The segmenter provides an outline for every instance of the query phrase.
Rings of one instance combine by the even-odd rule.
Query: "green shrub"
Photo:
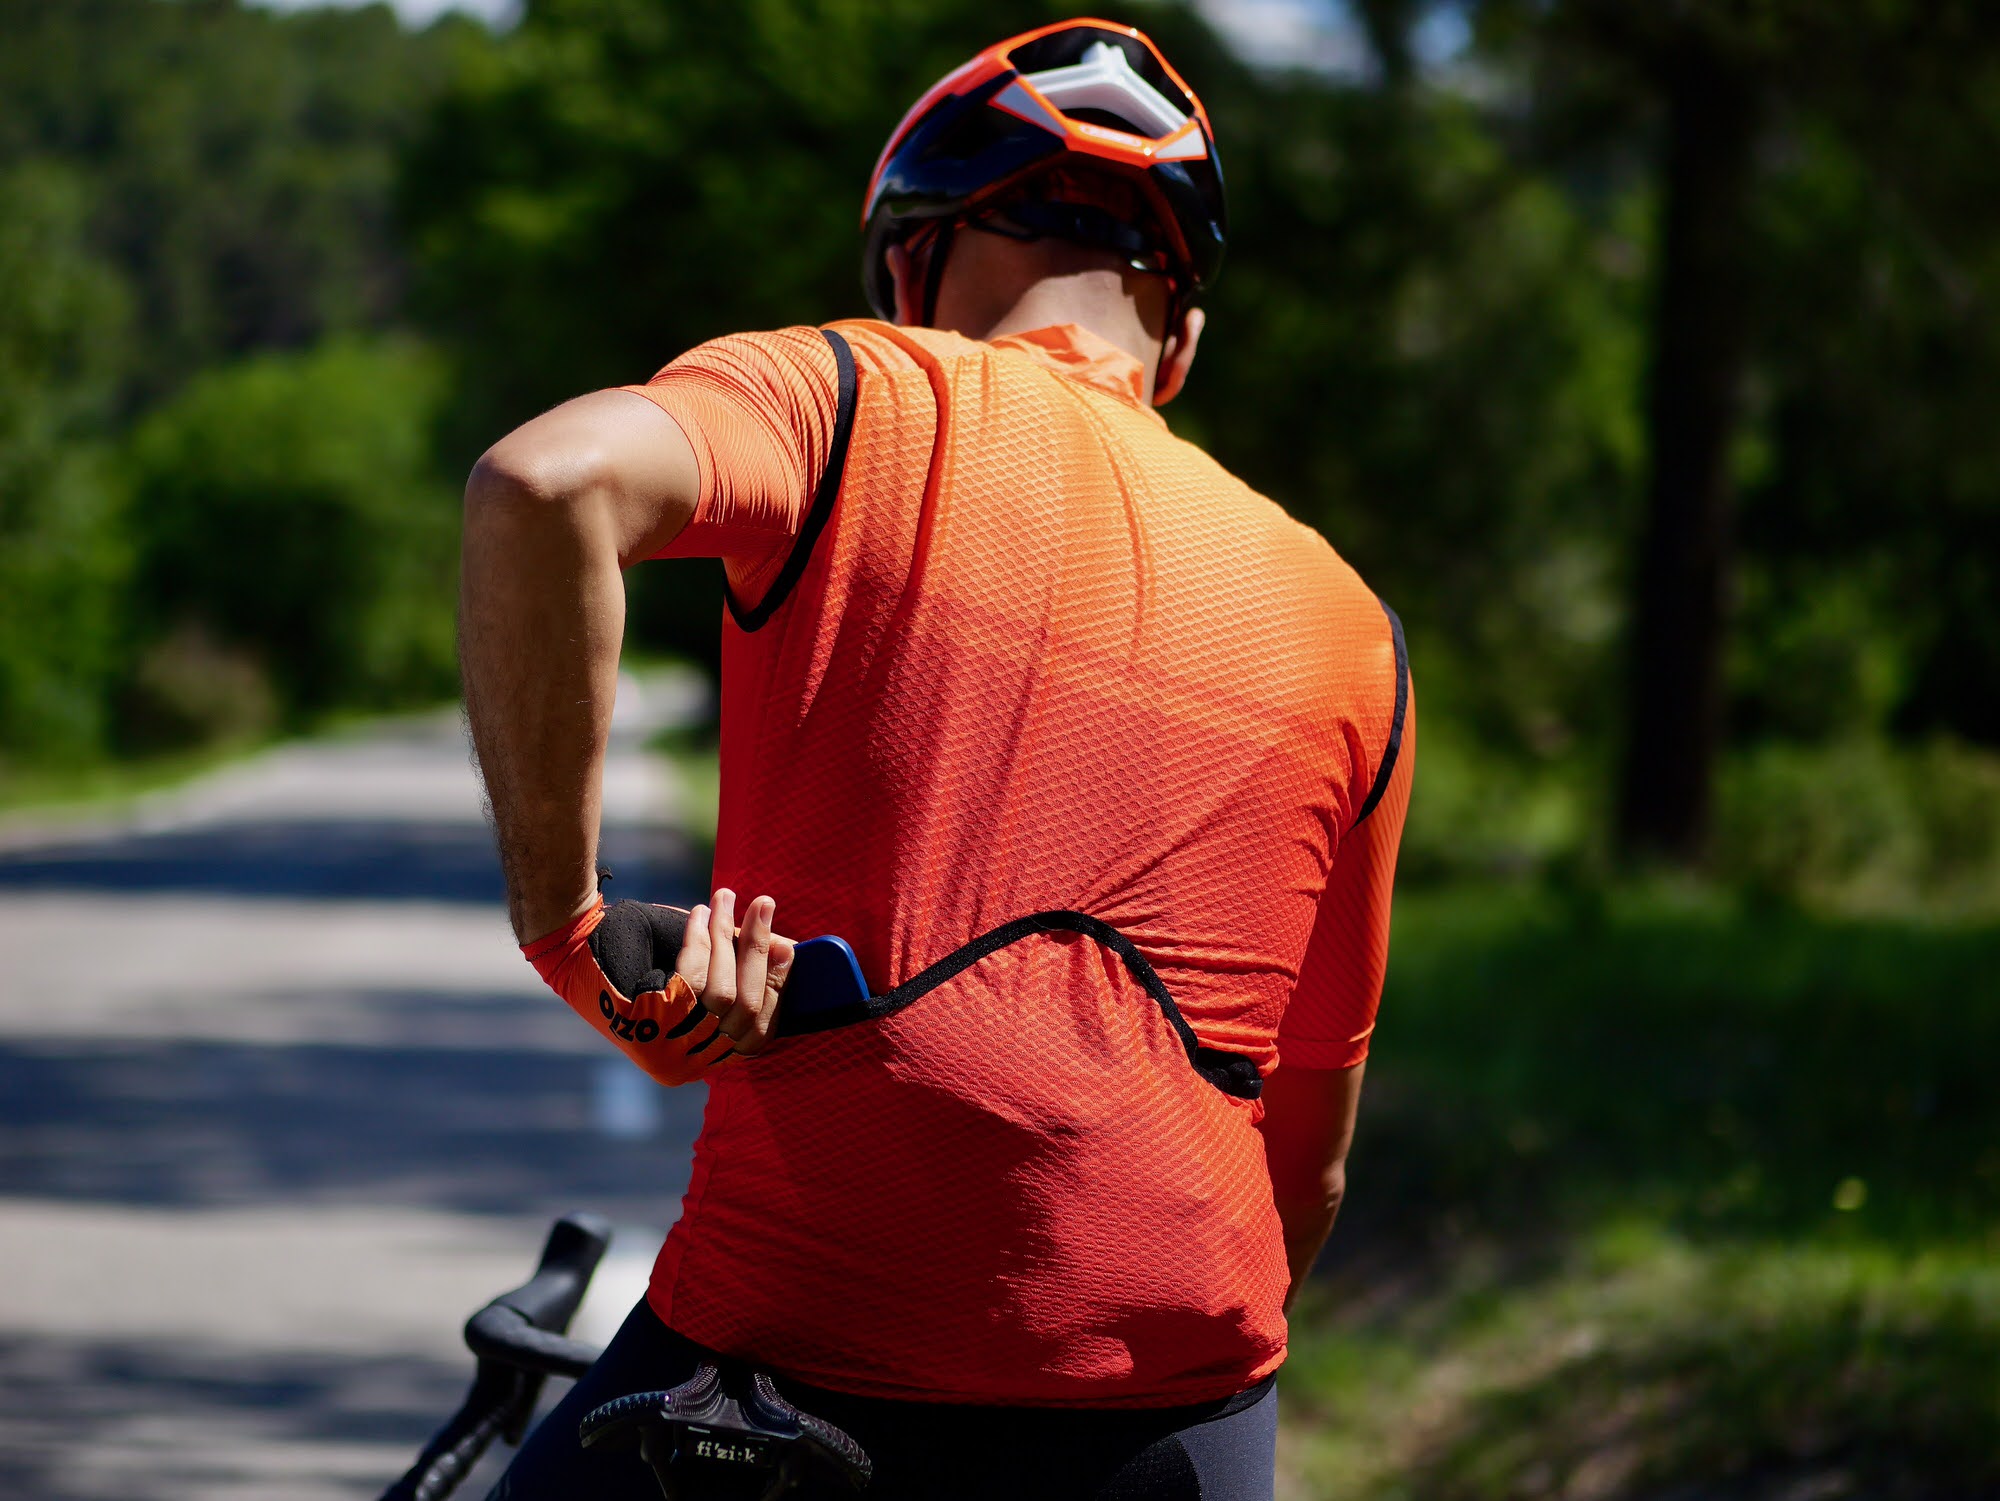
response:
[[[1498,752],[1478,740],[1465,725],[1449,718],[1433,698],[1424,699],[1418,720],[1415,782],[1399,858],[1399,875],[1414,881],[1471,875],[1522,874],[1570,861],[1590,842],[1594,814],[1591,780],[1576,760],[1540,762]]]
[[[438,362],[409,343],[338,341],[300,355],[266,355],[201,375],[139,426],[128,449],[146,635],[154,642],[193,642],[240,679],[248,663],[267,676],[281,714],[290,723],[335,706],[382,706],[440,695],[451,689],[456,502],[432,465],[432,427],[445,382]],[[158,691],[180,670],[158,664],[135,676],[125,727],[130,741],[181,722],[184,735],[223,733],[235,725],[185,723],[191,705],[240,719],[255,690],[208,695]]]
[[[1771,741],[1726,753],[1719,770],[1711,876],[1722,884],[1767,897],[1852,913],[1925,912],[1939,916],[2000,911],[2000,753],[1941,736],[1915,745],[1869,734],[1827,742]],[[1464,714],[1449,671],[1418,675],[1417,776],[1398,868],[1404,880],[1539,874],[1590,886],[1604,879],[1605,769],[1601,752],[1573,745],[1548,758],[1504,751]]]
[[[1990,908],[2000,901],[2000,755],[1944,739],[1910,749],[1873,738],[1823,745],[1770,744],[1744,753],[1727,762],[1721,782],[1717,845],[1719,869],[1756,889],[1856,910],[1885,910],[1921,904],[1935,910]]]

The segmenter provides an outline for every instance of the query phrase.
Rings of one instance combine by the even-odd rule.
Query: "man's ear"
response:
[[[1181,392],[1193,362],[1205,322],[1205,311],[1197,306],[1183,312],[1178,329],[1170,333],[1162,347],[1153,395],[1153,403],[1156,407],[1166,405]]]
[[[922,276],[905,245],[895,242],[887,247],[885,260],[892,282],[894,301],[894,321],[898,326],[909,327],[922,322],[920,306]]]

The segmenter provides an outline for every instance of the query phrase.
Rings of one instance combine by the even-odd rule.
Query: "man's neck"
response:
[[[1134,301],[1119,294],[1104,297],[1098,288],[1074,286],[1081,278],[1049,279],[1036,284],[981,332],[961,331],[985,341],[1016,333],[1063,324],[1077,325],[1131,354],[1149,368],[1158,362],[1161,342],[1147,332]]]
[[[962,233],[938,297],[936,322],[938,327],[982,341],[1061,324],[1074,324],[1134,356],[1143,368],[1143,400],[1150,402],[1162,347],[1160,338],[1150,332],[1140,306],[1139,289],[1150,278],[1099,263],[1027,278],[1002,275],[999,259],[1013,249],[1015,242],[993,235]],[[990,256],[995,260],[991,268],[976,263]]]

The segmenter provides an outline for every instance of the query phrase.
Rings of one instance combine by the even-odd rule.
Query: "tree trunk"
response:
[[[1649,483],[1633,625],[1628,730],[1619,807],[1619,840],[1626,855],[1694,864],[1704,856],[1709,832],[1714,771],[1721,733],[1725,592],[1730,559],[1733,501],[1731,459],[1747,353],[1747,218],[1757,106],[1751,81],[1704,45],[1688,45],[1672,64],[1668,83],[1663,226],[1649,390]]]

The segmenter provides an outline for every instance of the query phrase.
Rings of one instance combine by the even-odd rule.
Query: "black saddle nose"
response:
[[[791,1495],[856,1496],[866,1489],[873,1469],[867,1454],[844,1431],[794,1407],[782,1397],[770,1373],[734,1363],[703,1362],[688,1380],[670,1390],[631,1394],[594,1408],[581,1422],[578,1435],[584,1448],[638,1446],[642,1459],[654,1469],[669,1500],[735,1497],[767,1501]]]

